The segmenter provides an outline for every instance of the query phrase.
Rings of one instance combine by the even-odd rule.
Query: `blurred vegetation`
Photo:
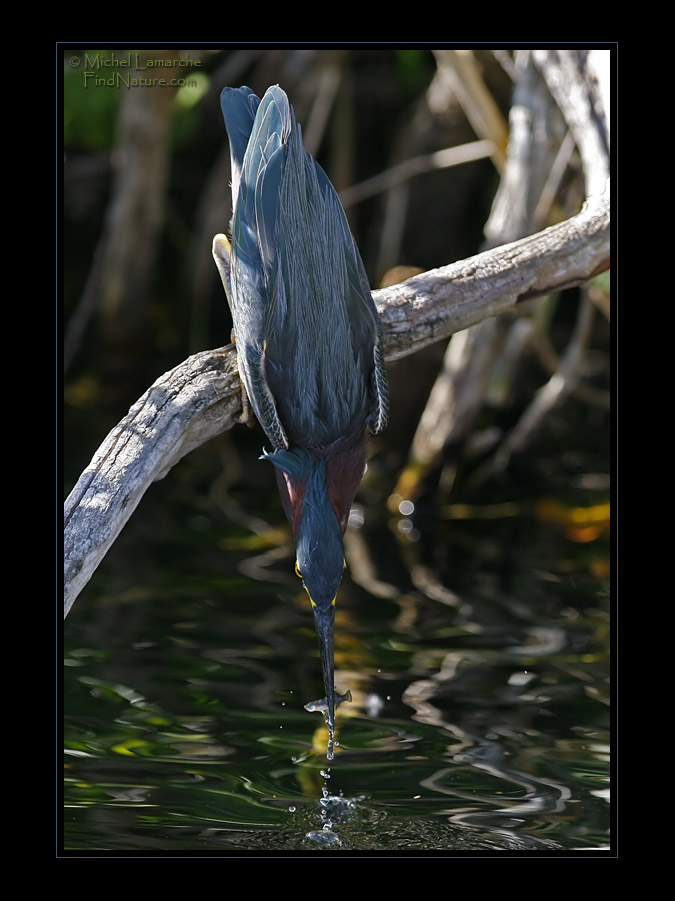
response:
[[[261,95],[269,84],[279,83],[289,95],[308,146],[342,193],[409,159],[486,138],[494,139],[494,155],[449,168],[434,168],[345,205],[373,288],[396,266],[425,270],[473,255],[487,244],[486,229],[501,182],[505,149],[496,134],[480,133],[485,109],[508,133],[518,52],[478,50],[458,60],[428,49],[272,49],[227,47],[209,50],[107,50],[69,47],[63,50],[65,414],[67,494],[105,435],[158,376],[196,351],[229,343],[232,320],[210,251],[213,234],[227,230],[231,209],[228,147],[218,99],[223,86],[247,84]],[[422,465],[411,451],[418,424],[443,364],[443,343],[391,367],[392,423],[378,450],[398,491],[444,501],[472,500],[481,498],[481,486],[498,476],[506,499],[514,481],[525,484],[544,458],[540,475],[559,484],[587,472],[609,471],[609,277],[605,274],[589,288],[531,303],[521,316],[507,317],[480,346],[494,342],[481,396],[462,428],[440,436],[440,450]],[[504,465],[481,470],[518,425],[536,393],[550,379],[579,330],[579,317],[589,291],[595,293],[573,386],[531,433],[505,456]],[[536,210],[534,231],[576,213],[584,197],[580,159],[572,145],[547,206]],[[460,60],[479,80],[477,111],[460,102],[457,80]],[[125,87],[121,77],[175,79],[174,85]],[[559,161],[566,128],[554,126],[545,137],[561,132],[550,152]],[[260,441],[237,429],[234,446]]]

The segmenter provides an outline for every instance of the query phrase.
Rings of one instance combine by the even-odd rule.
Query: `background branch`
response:
[[[484,231],[488,248],[532,234],[551,222],[568,219],[584,198],[602,193],[609,175],[609,142],[605,110],[609,105],[608,85],[602,75],[607,69],[607,53],[586,50],[540,51],[516,50],[511,73],[515,85],[509,115],[508,145],[505,162],[500,167],[501,179]],[[419,497],[436,469],[446,487],[456,479],[458,460],[482,414],[506,408],[513,400],[513,388],[531,349],[550,346],[548,331],[559,292],[555,291],[516,315],[489,319],[451,339],[442,366],[413,439],[407,463],[399,476],[396,493],[408,499]],[[481,466],[482,478],[495,475],[506,466],[513,452],[522,452],[567,392],[594,404],[599,396],[581,378],[587,354],[571,350],[582,334],[590,341],[592,319],[584,309],[583,318],[590,321],[587,329],[573,331],[565,358],[569,361],[564,378],[557,364],[551,372],[554,385],[565,384],[566,391],[548,390],[540,394],[515,430],[518,440],[503,436],[500,428],[491,428],[473,447],[486,449],[485,438],[502,443],[490,464]],[[455,83],[472,57],[470,53],[461,58],[444,57],[438,71]],[[471,115],[471,120],[480,135],[492,134],[485,125],[492,117]],[[473,490],[478,485],[475,475],[471,480]],[[479,79],[474,69],[471,79]]]

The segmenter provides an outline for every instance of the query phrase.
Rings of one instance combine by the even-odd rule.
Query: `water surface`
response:
[[[541,505],[517,502],[507,510],[414,512],[408,516],[357,508],[347,543],[348,570],[338,600],[336,620],[336,687],[354,697],[338,709],[335,760],[327,762],[324,718],[302,708],[322,691],[320,662],[307,598],[293,572],[293,555],[278,519],[279,533],[259,534],[232,524],[215,507],[182,499],[170,477],[143,504],[73,608],[65,626],[64,849],[71,854],[177,854],[204,852],[241,855],[364,852],[464,854],[480,853],[606,853],[609,845],[609,595],[606,535],[582,541]],[[178,510],[167,524],[166,504],[178,495]]]

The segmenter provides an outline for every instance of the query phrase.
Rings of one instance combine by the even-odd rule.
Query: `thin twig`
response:
[[[502,444],[492,460],[481,472],[481,478],[476,477],[476,482],[481,481],[486,475],[505,470],[512,455],[523,447],[539,427],[546,415],[577,385],[584,353],[589,341],[595,308],[583,291],[574,331],[556,371],[549,380],[537,393],[513,429]]]
[[[362,201],[376,194],[389,190],[402,183],[426,173],[486,158],[492,155],[494,147],[490,141],[482,140],[447,148],[430,154],[410,158],[370,178],[352,186],[340,192],[340,200],[345,207]]]

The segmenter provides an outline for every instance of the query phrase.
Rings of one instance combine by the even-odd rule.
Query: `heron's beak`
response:
[[[333,759],[333,743],[335,727],[335,707],[345,700],[351,701],[351,691],[343,695],[336,695],[334,683],[334,654],[333,641],[335,608],[333,603],[328,609],[322,609],[313,604],[315,624],[319,645],[326,697],[322,700],[306,704],[304,709],[323,712],[329,735],[327,755],[328,759]]]
[[[334,623],[335,607],[333,603],[326,611],[314,606],[315,625],[318,639],[326,697],[326,705],[325,716],[330,738],[334,733],[335,711],[334,660]]]

